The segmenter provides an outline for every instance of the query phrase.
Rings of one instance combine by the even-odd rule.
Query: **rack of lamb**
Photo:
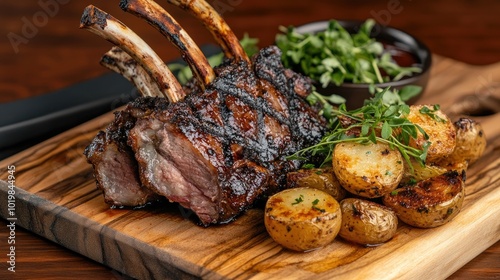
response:
[[[198,46],[164,8],[151,0],[124,0],[119,3],[122,9],[144,19],[177,46],[182,56],[194,74],[191,82],[182,87],[158,55],[136,34],[122,22],[94,6],[88,6],[82,15],[81,26],[115,44],[101,59],[101,64],[121,74],[135,85],[142,96],[115,113],[115,119],[102,131],[97,134],[85,151],[88,162],[92,164],[97,185],[102,191],[106,202],[115,206],[139,206],[164,198],[194,212],[203,226],[229,222],[260,199],[283,189],[287,173],[298,169],[301,163],[286,157],[320,140],[326,129],[326,122],[305,99],[312,90],[312,84],[308,78],[283,67],[280,50],[274,45],[264,48],[251,58],[246,55],[237,38],[217,12],[203,0],[168,0],[169,3],[179,6],[199,19],[213,35],[226,57],[222,65],[212,68]]]

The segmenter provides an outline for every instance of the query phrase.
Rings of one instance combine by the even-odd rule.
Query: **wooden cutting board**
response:
[[[142,279],[195,278],[220,279],[287,279],[291,278],[336,279],[434,279],[445,278],[500,239],[500,113],[473,117],[482,123],[488,142],[487,150],[482,158],[468,170],[466,197],[462,212],[451,222],[439,228],[423,230],[401,225],[394,239],[378,247],[365,247],[347,243],[339,238],[327,247],[306,253],[298,253],[285,250],[269,237],[263,225],[263,212],[259,209],[251,209],[231,224],[206,228],[197,227],[189,218],[190,214],[173,204],[137,210],[111,209],[104,203],[100,192],[96,189],[90,166],[81,153],[99,129],[103,128],[114,116],[109,113],[59,135],[0,162],[1,171],[0,196],[3,205],[8,199],[8,166],[15,166],[15,212],[11,216],[4,205],[0,208],[0,215],[6,219],[15,219],[16,224],[79,253],[133,277]],[[419,103],[440,104],[442,108],[457,109],[465,96],[478,94],[483,97],[488,94],[500,96],[500,63],[488,66],[471,66],[435,55],[429,86]],[[484,106],[492,106],[493,102],[486,102]]]

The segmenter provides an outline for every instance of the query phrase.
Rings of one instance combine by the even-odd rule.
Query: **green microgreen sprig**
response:
[[[324,212],[326,212],[326,210],[322,208],[320,208],[317,206],[319,203],[319,199],[315,199],[312,203],[312,209],[316,210],[323,213]]]
[[[364,144],[381,142],[386,143],[393,149],[398,149],[411,169],[410,159],[413,158],[424,165],[427,156],[427,152],[430,142],[426,142],[421,149],[410,146],[410,139],[416,139],[419,132],[428,140],[428,135],[420,126],[409,121],[407,117],[410,112],[410,107],[402,101],[394,102],[387,102],[386,94],[391,96],[395,93],[389,89],[383,90],[378,90],[371,99],[365,100],[365,104],[360,108],[348,111],[344,103],[337,107],[335,107],[329,104],[323,107],[323,114],[329,122],[329,131],[322,139],[319,143],[301,150],[288,158],[291,159],[307,160],[312,157],[316,158],[319,157],[323,159],[321,166],[331,163],[333,150],[336,144],[344,142],[355,142]],[[349,119],[348,126],[342,120]],[[325,107],[327,107],[328,113],[324,114]],[[320,97],[317,101],[322,102],[323,101]]]
[[[302,194],[297,198],[295,198],[295,202],[292,203],[292,205],[295,205],[303,202],[304,200],[304,196]]]
[[[374,19],[368,19],[361,26],[358,32],[351,34],[335,20],[331,20],[325,30],[315,33],[298,33],[294,26],[286,27],[280,27],[280,33],[276,35],[276,44],[282,51],[282,61],[285,66],[308,76],[319,83],[323,88],[331,84],[340,85],[345,82],[355,83],[374,84],[395,81],[422,71],[420,67],[402,67],[395,62],[390,53],[385,50],[383,44],[370,36],[375,23]]]
[[[424,106],[418,111],[422,114],[428,115],[430,117],[436,121],[439,122],[443,123],[447,121],[446,120],[437,115],[436,112],[440,110],[440,106],[437,104],[433,105],[433,108],[431,108],[427,107],[429,106]]]

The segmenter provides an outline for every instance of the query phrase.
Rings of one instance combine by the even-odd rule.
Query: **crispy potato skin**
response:
[[[427,179],[418,183],[414,186],[399,188],[383,197],[383,203],[394,210],[400,219],[404,222],[410,225],[421,228],[430,228],[440,226],[448,222],[452,219],[460,212],[465,195],[464,181],[463,176],[456,171],[449,171],[444,174]]]
[[[456,146],[453,152],[447,157],[440,162],[445,166],[452,166],[450,169],[457,165],[467,168],[467,166],[477,161],[483,154],[485,150],[487,141],[482,127],[479,123],[469,118],[461,118],[453,123],[457,133],[456,140]]]
[[[307,187],[321,190],[331,195],[338,201],[342,200],[346,196],[346,191],[341,187],[340,183],[333,172],[332,168],[314,168],[312,169],[301,169],[297,171],[288,173],[287,176],[287,188]]]
[[[404,170],[403,159],[399,151],[391,149],[386,143],[376,143],[362,144],[351,142],[344,142],[336,145],[333,156],[332,161],[334,172],[343,187],[349,192],[363,197],[370,198],[380,197],[396,188],[400,182],[402,178]]]
[[[409,165],[405,160],[404,165],[404,172],[403,177],[401,181],[400,186],[411,184],[433,177],[446,173],[448,169],[440,165],[428,164],[422,165],[414,159],[412,157],[411,162],[411,167],[413,168],[413,172]]]
[[[355,198],[346,198],[340,202],[340,206],[342,214],[342,225],[339,234],[342,238],[352,242],[364,245],[375,245],[383,243],[391,239],[396,234],[398,223],[398,218],[393,210],[380,204],[367,200]]]
[[[421,113],[420,110],[425,106],[432,110],[432,106],[422,105],[414,105],[410,107],[410,113],[407,118],[408,120],[424,129],[428,136],[431,143],[427,155],[426,162],[431,163],[452,153],[455,148],[456,142],[456,131],[453,124],[447,115],[445,115],[441,110],[435,111],[436,116],[444,121],[440,121],[436,120],[426,114]],[[424,137],[419,131],[416,139],[411,139],[410,146],[421,149],[427,140]]]
[[[280,192],[270,197],[267,202],[265,208],[264,223],[268,232],[273,239],[284,247],[296,251],[306,251],[318,248],[326,245],[332,242],[339,232],[341,224],[341,213],[339,203],[330,195],[322,191],[311,188],[292,188]]]

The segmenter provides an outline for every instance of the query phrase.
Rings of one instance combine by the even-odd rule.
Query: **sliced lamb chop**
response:
[[[91,5],[86,7],[82,16],[80,24],[80,28],[85,28],[118,46],[139,62],[142,67],[148,72],[161,90],[164,96],[168,97],[171,102],[175,102],[184,98],[184,93],[181,86],[167,66],[157,54],[153,51],[149,45],[145,42],[135,33],[124,24],[112,16],[94,6]]]
[[[104,54],[99,63],[104,66],[113,71],[120,74],[132,83],[137,89],[141,96],[158,97],[164,96],[156,83],[152,79],[146,71],[138,62],[119,47],[113,46],[111,50]]]
[[[189,12],[204,24],[206,28],[210,31],[214,38],[222,48],[226,56],[226,57],[235,59],[237,61],[242,60],[249,63],[250,61],[247,55],[239,42],[238,38],[235,35],[222,17],[218,14],[216,10],[206,2],[202,0],[168,0],[168,2],[177,6]]]
[[[109,204],[120,207],[125,206],[136,207],[162,198],[149,189],[144,187],[140,181],[137,163],[131,149],[127,144],[129,130],[134,126],[137,119],[149,115],[155,111],[161,111],[166,109],[168,102],[165,98],[149,98],[140,98],[130,103],[122,110],[116,112],[114,121],[109,124],[104,131],[100,131],[90,144],[85,150],[84,153],[89,163],[93,165],[96,182],[97,187],[102,190],[105,201]]]
[[[119,5],[124,11],[129,12],[139,17],[144,19],[151,25],[157,29],[160,33],[166,37],[180,50],[182,57],[190,67],[195,77],[199,82],[200,86],[204,89],[206,85],[210,84],[215,76],[215,75],[208,61],[200,49],[193,40],[171,15],[155,2],[150,0],[122,0]]]

